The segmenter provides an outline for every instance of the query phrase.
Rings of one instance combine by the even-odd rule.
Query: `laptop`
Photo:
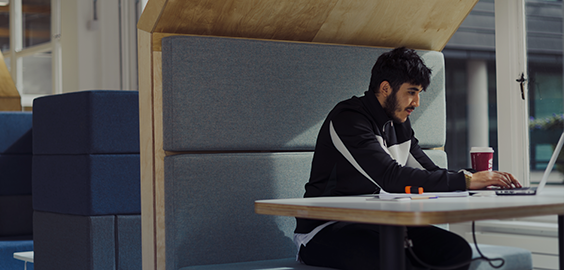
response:
[[[511,189],[502,189],[496,190],[496,195],[535,195],[542,190],[545,186],[549,176],[553,168],[564,143],[564,132],[563,132],[555,148],[548,165],[545,170],[542,178],[538,186],[536,187],[517,188]]]

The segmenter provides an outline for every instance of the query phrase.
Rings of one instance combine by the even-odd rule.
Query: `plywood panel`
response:
[[[164,9],[166,16],[162,17],[155,28],[155,32],[174,33],[184,33],[200,35],[208,35],[241,37],[284,40],[312,41],[337,1],[338,0],[320,0],[314,1],[292,0],[283,1],[263,0],[250,0],[246,1],[234,0],[220,1],[200,0],[170,2]]]
[[[137,28],[144,31],[144,32],[151,33],[154,31],[154,28],[159,20],[164,9],[164,7],[168,0],[149,0],[146,5],[141,17],[137,24]]]
[[[0,111],[20,111],[22,110],[21,103],[21,98],[19,97],[0,97]]]
[[[414,48],[437,50],[442,50],[452,35],[457,29],[476,3],[475,1],[457,1],[445,0],[423,1],[342,1],[334,8],[317,35],[312,41],[317,42],[364,45],[375,45],[385,47],[394,47],[403,46]]]
[[[20,96],[4,61],[3,55],[0,52],[0,111],[21,111],[21,101]]]
[[[220,36],[329,43],[389,47],[405,46],[416,49],[435,50],[440,51],[445,45],[474,6],[479,0],[422,0],[375,0],[371,1],[357,0],[289,0],[285,1],[271,0],[155,0],[150,9],[145,11],[138,26],[152,32]]]
[[[165,213],[165,199],[164,176],[165,172],[164,165],[165,152],[163,148],[163,118],[162,95],[162,52],[153,52],[153,121],[154,153],[155,157],[154,162],[154,193],[155,223],[156,245],[156,259],[157,265],[156,269],[166,269],[166,245],[165,238],[166,234]]]
[[[156,241],[155,226],[154,169],[154,163],[153,112],[153,103],[152,86],[153,78],[151,40],[153,35],[140,29],[138,32],[139,94],[140,141],[141,195],[141,212],[142,234],[142,261],[143,269],[156,269]]]

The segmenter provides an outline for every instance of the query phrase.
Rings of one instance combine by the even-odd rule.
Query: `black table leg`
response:
[[[402,270],[405,269],[405,250],[404,246],[405,232],[405,226],[381,225],[380,238],[380,254],[381,256],[380,261],[381,269],[385,270],[386,269]]]
[[[564,269],[564,215],[558,215],[558,236],[559,256],[559,269]]]

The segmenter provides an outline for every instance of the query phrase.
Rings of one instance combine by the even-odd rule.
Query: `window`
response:
[[[494,169],[499,169],[499,153],[498,126],[505,128],[515,128],[515,121],[529,118],[540,119],[560,117],[564,111],[562,52],[563,47],[562,38],[562,1],[525,0],[525,14],[527,39],[528,107],[528,114],[521,116],[516,115],[522,110],[517,111],[498,123],[498,105],[506,100],[498,100],[495,41],[495,15],[494,8],[496,0],[480,0],[443,50],[446,64],[447,112],[447,141],[446,148],[449,158],[449,168],[454,169],[470,166],[468,150],[472,145],[471,138],[476,137],[476,131],[469,129],[471,118],[476,112],[471,112],[469,96],[482,89],[488,89],[483,102],[488,104],[483,114],[487,115],[487,143],[496,150],[494,158]],[[533,184],[539,181],[550,157],[553,145],[557,142],[563,128],[548,130],[526,128],[529,132],[529,144],[519,144],[512,148],[520,148],[529,151],[530,179]],[[471,81],[477,80],[476,71],[470,67],[470,62],[481,62],[484,72],[487,78],[478,89],[469,89]],[[502,89],[519,95],[519,88],[515,81],[518,75],[512,74],[510,90]],[[556,172],[551,175],[551,183],[562,183],[564,174]],[[504,159],[512,159],[510,153]]]
[[[562,40],[562,1],[528,1],[526,7],[527,29],[529,88],[530,142],[530,159],[531,181],[536,182],[540,181],[542,174],[552,154],[554,146],[557,142],[563,130],[564,112],[562,56],[563,45]],[[560,159],[557,163],[549,179],[549,183],[556,184],[564,184],[564,159]]]
[[[22,107],[31,107],[33,98],[53,93],[52,86],[52,74],[51,69],[52,65],[51,24],[51,0],[2,0],[0,3],[0,47],[15,84],[22,98]]]

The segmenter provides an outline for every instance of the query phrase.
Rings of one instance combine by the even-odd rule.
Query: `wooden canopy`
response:
[[[151,33],[187,34],[252,38],[327,43],[389,47],[405,46],[416,49],[441,51],[477,2],[478,0],[342,0],[204,0],[155,0],[149,1],[138,24],[138,29]]]
[[[139,83],[141,160],[141,192],[143,269],[166,269],[165,225],[164,156],[176,154],[163,151],[162,106],[162,63],[161,38],[171,35],[197,35],[276,40],[384,47],[396,47],[403,46],[414,49],[441,51],[466,17],[479,0],[258,0],[149,0],[138,23]]]

